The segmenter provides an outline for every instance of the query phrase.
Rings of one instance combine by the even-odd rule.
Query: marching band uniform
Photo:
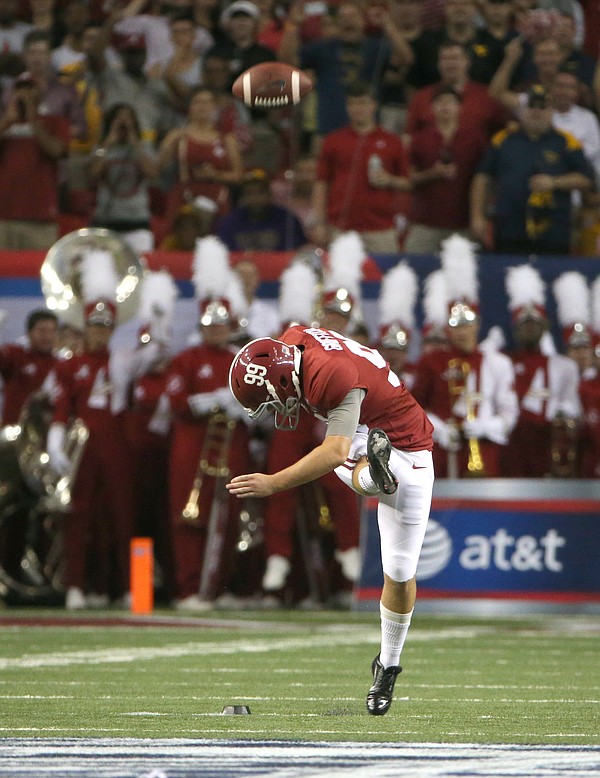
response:
[[[243,295],[240,280],[229,268],[228,251],[219,240],[211,236],[198,241],[195,255],[193,280],[200,303],[200,326],[203,342],[185,350],[173,358],[167,370],[166,392],[173,415],[173,428],[169,464],[169,510],[175,562],[176,608],[183,610],[206,610],[223,590],[231,573],[235,543],[238,531],[239,505],[226,493],[216,492],[217,478],[204,474],[198,503],[199,515],[189,521],[182,515],[193,487],[205,444],[216,412],[221,411],[236,422],[231,437],[226,461],[232,475],[243,472],[248,463],[248,433],[246,424],[239,420],[244,417],[228,388],[229,369],[236,351],[228,343],[243,309]],[[219,560],[207,559],[205,555],[211,517],[220,509],[227,512],[226,526],[220,539]],[[200,592],[207,562],[216,566],[208,594]]]
[[[11,343],[0,346],[0,375],[3,381],[3,397],[2,420],[4,424],[17,424],[22,409],[30,395],[41,388],[46,378],[56,364],[57,360],[52,346],[47,350],[36,348],[28,338],[24,343]],[[45,318],[32,326],[37,327],[44,326],[53,329],[55,342],[57,334],[57,326],[55,316],[49,312],[43,312]]]
[[[476,267],[472,244],[456,235],[442,243],[442,262],[450,308],[447,328],[450,345],[449,350],[437,350],[422,356],[417,366],[417,372],[412,394],[427,413],[434,426],[434,462],[438,477],[459,477],[465,474],[499,476],[499,448],[505,445],[518,417],[518,403],[514,388],[514,376],[512,364],[506,356],[491,350],[482,351],[477,348],[479,325]]]
[[[563,421],[567,425],[580,416],[580,405],[578,395],[579,376],[576,363],[567,357],[554,353],[544,353],[544,341],[548,325],[545,305],[544,284],[537,270],[528,265],[508,268],[506,282],[514,334],[519,347],[508,354],[513,364],[515,373],[515,387],[519,401],[519,419],[502,454],[501,475],[514,478],[523,477],[539,478],[558,472],[553,468],[552,453],[553,433]]]
[[[166,270],[147,274],[142,284],[139,317],[142,322],[139,335],[138,353],[154,348],[157,354],[148,363],[147,369],[133,381],[129,393],[129,402],[125,417],[125,427],[134,469],[135,521],[135,535],[153,537],[156,559],[162,578],[164,593],[169,597],[174,593],[174,566],[169,517],[168,494],[168,471],[171,425],[171,412],[166,392],[167,370],[173,308],[177,293],[175,283]]]
[[[118,284],[111,255],[102,251],[91,251],[82,259],[81,278],[85,302],[85,347],[83,352],[59,363],[56,368],[55,410],[48,435],[48,452],[51,464],[59,474],[68,474],[72,466],[64,452],[65,428],[73,419],[80,418],[87,428],[89,435],[73,484],[70,510],[64,518],[64,550],[65,566],[63,583],[67,591],[66,607],[70,609],[86,607],[85,592],[89,579],[89,563],[92,557],[99,566],[107,565],[111,552],[115,560],[114,591],[110,593],[117,597],[125,596],[129,590],[129,558],[134,516],[131,461],[123,430],[124,393],[118,387],[123,380],[111,362],[108,345],[116,320],[115,291]],[[99,575],[98,590],[103,585],[108,586],[107,570],[94,571]]]

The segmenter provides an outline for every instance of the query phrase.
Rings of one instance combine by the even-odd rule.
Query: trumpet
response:
[[[197,524],[200,510],[199,503],[204,477],[209,476],[219,478],[225,478],[229,476],[228,458],[232,435],[237,422],[222,411],[215,411],[208,417],[208,424],[203,443],[191,490],[181,516],[182,520],[191,524]]]
[[[449,372],[448,384],[450,396],[455,397],[462,396],[464,400],[466,409],[466,419],[470,421],[476,417],[476,407],[473,394],[467,390],[467,383],[470,370],[470,366],[468,362],[459,358],[450,359],[448,364]],[[485,469],[478,438],[467,438],[468,450],[467,475],[471,477],[485,477]]]
[[[557,478],[577,478],[577,453],[578,431],[576,419],[558,415],[552,420],[551,429],[551,467],[550,476]]]

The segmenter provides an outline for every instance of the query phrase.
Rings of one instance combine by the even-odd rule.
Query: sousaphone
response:
[[[141,282],[146,272],[145,263],[115,232],[99,228],[85,228],[65,235],[54,244],[48,252],[41,267],[41,285],[47,306],[63,322],[78,330],[83,329],[84,319],[80,274],[80,265],[86,253],[95,250],[107,251],[112,255],[118,279],[114,297],[117,313],[117,324],[123,324],[135,315],[139,307]],[[73,465],[71,476],[60,478],[51,470],[46,449],[47,430],[52,417],[51,397],[38,393],[30,398],[21,415],[19,422],[21,430],[16,442],[19,465],[29,487],[38,494],[53,498],[53,507],[58,510],[68,509],[71,485],[87,439],[87,431],[82,421],[77,419],[71,423],[66,437],[67,453]]]

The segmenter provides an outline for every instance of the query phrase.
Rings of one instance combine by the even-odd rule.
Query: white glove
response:
[[[47,438],[47,450],[51,467],[55,472],[61,476],[68,475],[72,469],[72,464],[64,451],[64,445],[66,433],[65,424],[54,422],[49,428]]]
[[[188,404],[192,412],[196,416],[203,416],[212,412],[219,404],[217,394],[219,390],[212,392],[206,392],[188,396]]]
[[[443,448],[448,451],[453,452],[457,451],[460,447],[461,443],[459,430],[453,425],[436,418],[429,417],[434,425],[433,440]]]
[[[492,440],[496,440],[502,437],[505,432],[505,423],[501,416],[492,416],[487,418],[483,418],[477,417],[471,420],[465,420],[463,423],[463,433],[465,438],[488,438]]]

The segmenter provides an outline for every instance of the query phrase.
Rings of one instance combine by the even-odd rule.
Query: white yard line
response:
[[[343,632],[336,630],[320,630],[311,636],[300,638],[286,638],[275,636],[271,639],[245,639],[243,643],[236,639],[230,643],[193,641],[181,644],[175,643],[160,646],[117,648],[80,651],[27,654],[15,658],[0,657],[0,671],[21,668],[52,667],[86,664],[104,664],[127,663],[153,660],[157,658],[176,658],[184,656],[205,655],[223,656],[244,653],[259,653],[276,651],[298,650],[323,646],[335,646],[356,645],[358,641],[377,645],[379,641],[379,629],[361,626],[348,629]],[[439,630],[434,633],[414,631],[411,635],[412,641],[438,639],[472,639],[490,631],[486,628],[479,629],[470,627]]]

